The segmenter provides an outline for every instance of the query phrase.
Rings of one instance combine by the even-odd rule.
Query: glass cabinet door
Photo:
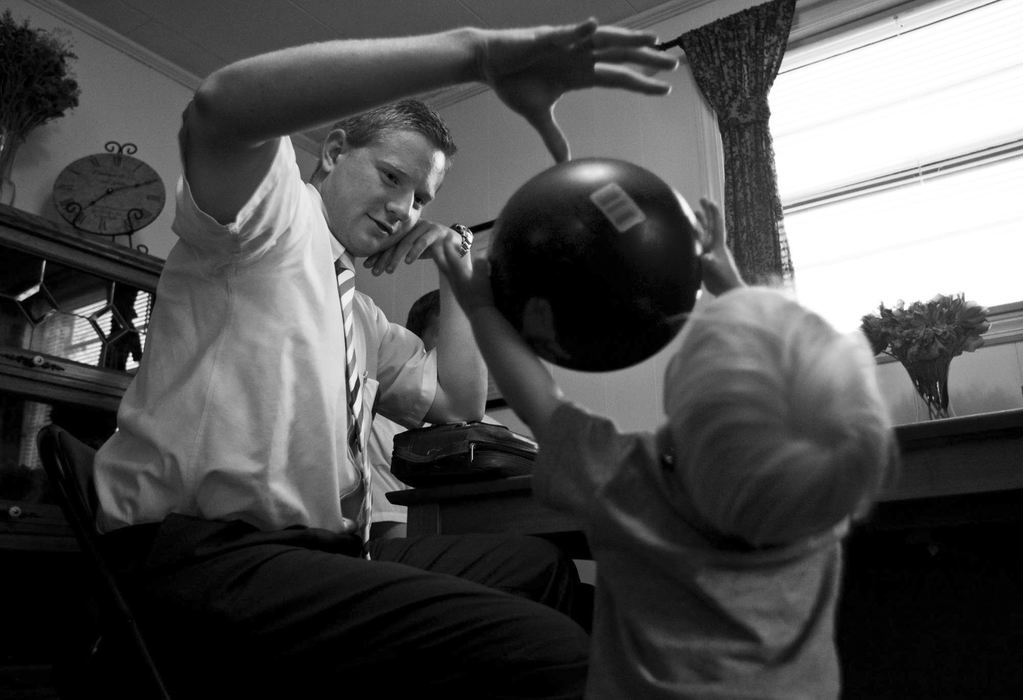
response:
[[[114,431],[116,408],[145,351],[149,318],[156,300],[155,291],[163,261],[132,249],[60,230],[48,220],[0,205],[0,545],[11,546],[11,537],[19,533],[46,538],[60,518],[36,452],[35,439],[40,427],[55,422],[86,443],[98,447]]]
[[[48,260],[44,257],[8,249],[0,263],[0,346],[31,350],[91,366],[126,371],[135,370],[141,357],[154,295],[132,285],[103,278],[76,268]]]

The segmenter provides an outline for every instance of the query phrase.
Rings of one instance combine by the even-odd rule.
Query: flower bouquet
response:
[[[948,371],[952,358],[966,352],[972,352],[983,345],[983,334],[989,330],[988,309],[974,302],[965,300],[964,295],[939,295],[926,302],[914,302],[908,305],[900,300],[892,309],[880,303],[878,313],[862,317],[861,328],[876,354],[886,354],[900,361],[907,370],[917,391],[927,406],[930,418],[950,417],[948,389]]]
[[[8,8],[0,16],[0,201],[7,203],[14,197],[9,178],[16,149],[32,129],[61,116],[78,105],[80,89],[69,68],[70,61],[77,58],[69,46],[54,33],[29,27],[28,21],[16,22]]]

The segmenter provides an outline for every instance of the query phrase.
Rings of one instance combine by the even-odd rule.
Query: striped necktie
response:
[[[354,338],[354,320],[353,303],[355,291],[355,273],[346,255],[334,261],[342,312],[345,340],[346,363],[345,370],[348,415],[348,430],[347,439],[352,456],[359,468],[362,476],[363,500],[361,523],[364,530],[363,539],[367,539],[370,522],[371,506],[370,469],[367,461],[362,454],[361,435],[362,411],[362,387],[357,368]]]

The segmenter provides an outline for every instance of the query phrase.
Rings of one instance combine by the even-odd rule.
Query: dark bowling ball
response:
[[[694,217],[681,195],[650,171],[629,162],[603,158],[584,158],[556,165],[527,181],[508,201],[496,219],[490,251],[492,286],[497,307],[541,357],[559,366],[584,371],[610,371],[634,365],[659,351],[676,335],[695,302],[701,281]]]

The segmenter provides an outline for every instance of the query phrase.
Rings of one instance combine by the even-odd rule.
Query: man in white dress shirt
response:
[[[587,636],[563,611],[570,609],[575,569],[548,544],[533,538],[476,537],[376,540],[363,550],[364,448],[371,407],[404,424],[469,420],[482,416],[486,389],[485,372],[468,325],[445,282],[450,269],[471,267],[466,236],[420,217],[441,186],[455,147],[439,118],[408,95],[467,82],[483,82],[536,129],[557,161],[568,159],[568,145],[553,118],[553,105],[567,89],[611,87],[662,95],[669,87],[646,73],[674,67],[676,61],[653,49],[654,36],[590,22],[575,25],[514,30],[457,29],[429,35],[373,40],[330,41],[278,51],[231,64],[206,78],[185,110],[179,137],[184,174],[178,185],[174,230],[179,238],[163,269],[144,360],[119,409],[118,431],[97,454],[96,477],[104,542],[172,688],[183,697],[301,697],[329,686],[344,696],[432,692],[444,697],[580,698],[586,671]],[[358,257],[377,274],[428,256],[441,271],[440,343],[428,354],[417,337],[387,319],[367,297],[355,292],[353,346],[362,390],[362,436],[349,440],[345,352],[335,261],[351,266]],[[288,135],[333,122],[310,182],[302,182]]]

